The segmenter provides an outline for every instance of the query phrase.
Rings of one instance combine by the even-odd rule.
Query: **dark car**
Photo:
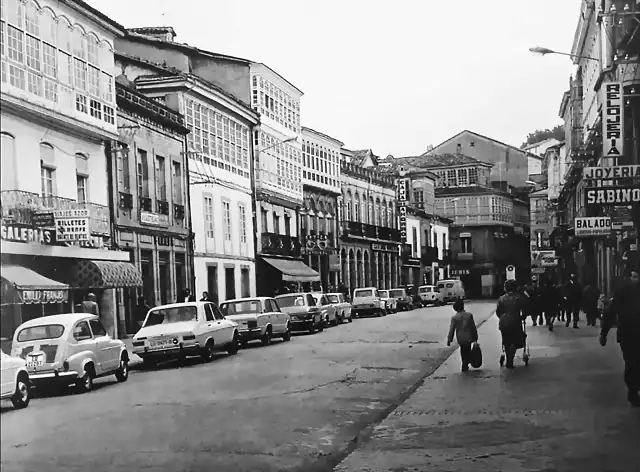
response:
[[[389,290],[389,295],[396,299],[397,305],[397,310],[399,311],[403,310],[404,311],[413,310],[413,301],[412,297],[408,294],[406,289],[402,288],[395,288]]]
[[[323,331],[325,326],[325,321],[321,310],[317,305],[316,301],[311,293],[301,293],[285,294],[277,296],[275,298],[282,312],[287,313],[290,317],[290,324],[291,330],[296,332],[305,331],[312,333],[319,331]]]

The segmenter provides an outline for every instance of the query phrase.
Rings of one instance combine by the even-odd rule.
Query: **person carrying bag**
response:
[[[462,372],[468,372],[470,363],[475,369],[476,365],[473,361],[472,348],[475,344],[479,350],[477,328],[472,314],[465,311],[463,300],[456,300],[453,305],[455,313],[452,317],[448,336],[447,347],[453,342],[454,334],[460,347],[460,351],[462,360]],[[477,360],[477,351],[476,353],[476,362]],[[482,363],[480,356],[480,364]]]

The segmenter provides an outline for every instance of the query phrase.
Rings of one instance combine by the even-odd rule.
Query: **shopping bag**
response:
[[[482,352],[479,344],[476,342],[472,344],[470,355],[470,363],[473,368],[480,368],[482,365]]]

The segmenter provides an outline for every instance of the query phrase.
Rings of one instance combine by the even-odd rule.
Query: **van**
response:
[[[442,295],[441,295],[437,286],[431,285],[424,285],[420,286],[418,292],[423,306],[428,306],[426,305],[432,304],[436,306],[442,305],[443,303]]]
[[[462,281],[457,279],[451,279],[449,280],[443,280],[438,282],[437,287],[440,294],[442,298],[443,303],[460,299],[465,299],[466,295],[464,285]]]
[[[354,289],[352,303],[352,310],[354,317],[358,317],[364,314],[371,314],[377,316],[382,316],[386,314],[384,304],[376,287],[368,287],[364,288]]]

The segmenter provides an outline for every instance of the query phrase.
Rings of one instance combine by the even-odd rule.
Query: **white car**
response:
[[[353,321],[351,312],[352,308],[351,303],[345,300],[345,296],[341,293],[330,293],[326,295],[328,300],[336,309],[336,315],[339,323],[351,322]]]
[[[31,382],[36,388],[49,386],[66,388],[73,383],[79,392],[87,392],[93,390],[93,379],[114,374],[119,382],[125,382],[128,378],[129,355],[123,342],[108,335],[98,316],[85,313],[67,313],[36,318],[28,321],[19,326],[14,335],[12,346],[12,356],[25,359]]]
[[[271,344],[272,337],[280,337],[285,341],[291,340],[290,319],[288,314],[281,311],[275,299],[268,297],[257,297],[229,300],[221,303],[220,310],[225,317],[237,323],[240,337],[243,344],[249,341],[259,339],[264,346]]]
[[[220,311],[217,305],[208,301],[178,303],[159,306],[151,309],[148,313],[141,328],[134,336],[132,342],[132,352],[141,357],[146,365],[153,366],[160,360],[169,359],[183,360],[187,356],[200,356],[206,361],[210,361],[213,357],[215,351],[227,351],[230,355],[234,355],[238,352],[240,343],[238,324],[230,319],[226,319]]]
[[[421,300],[424,306],[431,304],[438,306],[443,304],[443,300],[441,295],[437,286],[431,285],[424,285],[419,287],[418,292]]]
[[[363,315],[370,314],[378,317],[386,315],[385,304],[382,300],[376,287],[368,287],[364,288],[354,289],[352,301],[352,312],[355,318]]]
[[[385,310],[389,313],[397,313],[397,300],[390,295],[388,290],[379,290],[379,294],[381,299],[385,304]]]
[[[30,399],[30,382],[28,373],[26,369],[26,363],[23,359],[9,356],[5,352],[1,351],[0,365],[1,369],[0,382],[0,400],[10,399],[14,407],[19,409],[28,407]]]

